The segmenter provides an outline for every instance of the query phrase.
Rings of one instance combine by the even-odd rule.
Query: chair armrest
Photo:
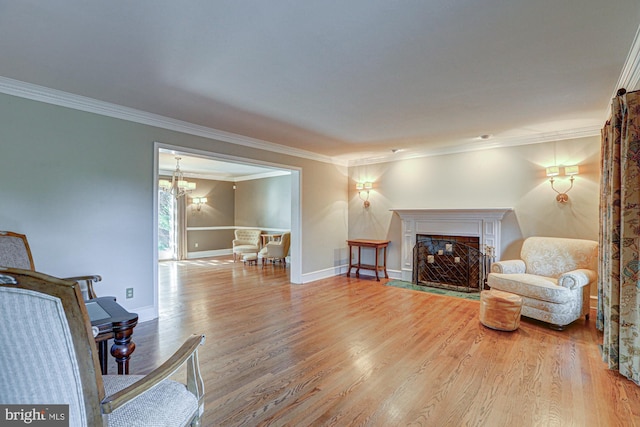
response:
[[[523,274],[526,272],[526,268],[525,264],[523,260],[506,260],[492,263],[491,268],[491,272],[497,273],[510,274]]]
[[[74,282],[79,282],[83,281],[86,282],[87,290],[87,294],[86,299],[93,299],[97,298],[97,294],[95,292],[93,287],[93,283],[101,281],[102,279],[100,275],[87,275],[85,276],[78,276],[65,278],[62,280],[66,280]]]
[[[574,289],[585,286],[592,282],[596,280],[597,276],[596,272],[592,270],[586,269],[578,269],[572,271],[561,274],[558,278],[558,285],[570,289]]]
[[[270,242],[264,247],[266,247],[269,255],[270,256],[278,258],[282,258],[286,255],[283,254],[283,248],[284,250],[282,243],[278,242]]]
[[[189,362],[187,372],[187,388],[200,400],[204,394],[203,383],[200,373],[197,352],[198,346],[204,344],[205,339],[205,335],[192,335],[185,342],[167,361],[147,375],[142,379],[112,395],[104,398],[101,403],[103,413],[107,414],[112,412],[169,377],[175,373],[185,362]]]
[[[249,245],[254,244],[253,242],[248,240],[234,239],[232,242],[233,245]]]

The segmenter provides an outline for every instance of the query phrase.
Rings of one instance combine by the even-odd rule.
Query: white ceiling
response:
[[[639,0],[355,0],[325,1],[263,0],[172,1],[0,0],[0,76],[128,107],[219,130],[230,132],[343,160],[358,160],[388,155],[391,149],[402,149],[409,153],[486,144],[478,135],[489,134],[497,145],[515,140],[595,134],[604,121],[611,96],[616,89],[640,22]]]

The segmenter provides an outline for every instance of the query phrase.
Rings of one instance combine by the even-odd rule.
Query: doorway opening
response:
[[[291,237],[289,274],[291,284],[302,284],[301,261],[301,169],[287,165],[269,163],[246,158],[242,158],[206,151],[170,145],[157,142],[154,145],[154,275],[154,305],[157,316],[158,310],[158,261],[165,259],[178,259],[179,234],[175,202],[170,200],[175,197],[165,194],[159,194],[163,191],[159,188],[158,181],[161,175],[166,176],[169,171],[161,169],[160,164],[161,155],[183,156],[196,159],[202,162],[216,162],[225,169],[225,173],[231,173],[226,169],[240,168],[257,168],[274,173],[288,174],[290,178],[290,225]],[[228,227],[214,227],[217,228],[234,228],[235,224],[228,224]],[[188,213],[194,215],[201,215],[196,211]],[[182,162],[182,171],[188,171]],[[191,177],[202,178],[197,173]],[[170,196],[169,200],[165,200],[165,196]]]

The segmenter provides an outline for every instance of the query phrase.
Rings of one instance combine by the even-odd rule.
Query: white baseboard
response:
[[[149,321],[155,319],[159,317],[158,311],[152,306],[147,306],[138,308],[133,311],[138,314],[138,323]]]
[[[402,280],[403,280],[402,276],[402,272],[397,270],[389,270],[388,268],[387,272],[389,279]],[[375,277],[375,271],[371,270],[361,270],[360,272],[360,276],[368,276]],[[382,272],[379,272],[379,277],[383,277],[384,276]]]
[[[341,275],[346,275],[348,267],[348,265],[344,265],[336,266],[328,269],[320,270],[310,273],[303,274],[302,281],[303,284],[319,280]],[[402,275],[401,271],[395,270],[387,270],[390,279],[395,279],[402,280]],[[360,273],[361,276],[368,276],[375,277],[375,271],[371,270],[361,270]]]
[[[330,268],[309,273],[302,274],[302,282],[303,284],[315,281],[332,277],[343,274],[346,274],[347,269],[347,265],[342,265]]]
[[[189,252],[187,255],[187,259],[193,259],[222,256],[232,255],[232,249],[222,249],[218,250],[201,251],[193,252]]]

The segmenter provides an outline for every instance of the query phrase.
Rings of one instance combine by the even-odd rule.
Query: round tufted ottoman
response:
[[[248,263],[250,265],[257,265],[257,258],[258,258],[256,253],[250,253],[248,254],[244,254],[243,257],[243,263],[246,264]]]
[[[504,331],[514,331],[519,327],[522,304],[522,299],[520,296],[506,292],[497,290],[486,290],[481,292],[480,301],[480,322],[485,326],[494,329]]]

